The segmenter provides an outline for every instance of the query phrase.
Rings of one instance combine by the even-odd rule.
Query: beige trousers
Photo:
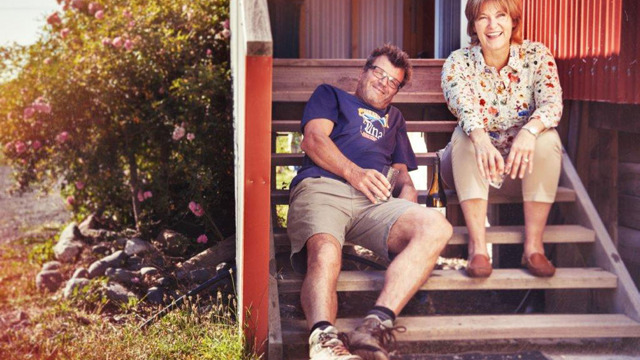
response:
[[[514,181],[507,175],[501,188],[497,189],[490,187],[488,183],[481,175],[476,162],[475,149],[473,143],[460,127],[455,128],[451,141],[441,154],[441,175],[446,187],[456,190],[458,198],[460,202],[471,199],[482,199],[487,200],[490,194],[498,193],[508,195],[517,195],[521,190],[523,201],[554,203],[561,169],[562,149],[561,141],[556,129],[549,129],[538,136],[535,149],[533,170],[531,174],[527,171],[521,181],[518,177]]]

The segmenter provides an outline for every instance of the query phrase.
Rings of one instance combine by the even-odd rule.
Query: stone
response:
[[[128,270],[135,271],[139,271],[143,266],[143,258],[140,258],[142,257],[136,255],[129,258],[126,263],[126,267]]]
[[[137,298],[136,295],[120,284],[109,282],[105,287],[107,298],[113,301],[119,302],[126,303],[128,302],[130,297]]]
[[[63,281],[62,274],[57,270],[44,270],[36,275],[36,288],[41,291],[47,290],[51,292],[57,291],[60,287]]]
[[[61,263],[57,261],[50,261],[45,263],[44,263],[42,267],[42,271],[51,270],[59,270],[61,266]]]
[[[94,245],[91,249],[92,253],[97,254],[95,255],[100,255],[104,256],[109,254],[111,253],[111,249],[108,245],[104,244],[101,243],[101,244]]]
[[[85,236],[89,236],[88,234],[88,230],[92,230],[97,229],[99,228],[96,214],[92,214],[88,216],[87,216],[78,226],[79,231]]]
[[[155,250],[152,244],[146,241],[142,240],[138,238],[127,239],[124,250],[126,254],[130,256],[134,255],[143,254]]]
[[[107,268],[105,271],[105,275],[114,281],[119,283],[128,285],[139,282],[141,277],[140,273],[123,269]]]
[[[73,279],[78,278],[88,278],[89,274],[88,270],[82,267],[80,267],[75,270],[71,278]]]
[[[70,263],[74,261],[82,249],[83,245],[80,238],[76,236],[76,232],[78,232],[76,223],[72,221],[62,232],[59,237],[59,239],[53,249],[56,259],[64,263]]]
[[[140,269],[140,272],[142,276],[152,276],[157,274],[160,272],[154,267],[144,267]]]
[[[119,268],[124,264],[128,257],[124,252],[125,251],[120,250],[115,252],[112,254],[91,264],[89,268],[89,278],[93,278],[104,275],[105,270],[110,267]]]
[[[206,269],[197,269],[190,272],[189,273],[187,277],[188,280],[195,283],[203,283],[216,275],[216,270],[214,269],[208,269],[204,268]]]
[[[187,250],[191,243],[191,242],[188,238],[181,234],[172,230],[163,230],[156,239],[156,243],[159,249],[161,249],[165,254],[170,256],[177,257],[185,255]]]
[[[86,278],[71,278],[67,283],[63,291],[63,297],[66,299],[70,298],[74,293],[75,288],[76,289],[81,289],[86,286],[90,284],[90,280]]]
[[[160,286],[165,287],[169,287],[173,285],[171,280],[169,278],[165,277],[160,277],[162,278],[157,279],[156,283]]]
[[[164,302],[164,297],[165,293],[163,289],[159,287],[153,287],[149,288],[145,296],[145,300],[150,303],[155,304],[163,304]]]

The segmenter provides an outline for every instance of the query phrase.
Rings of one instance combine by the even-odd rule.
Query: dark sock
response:
[[[313,325],[310,331],[310,335],[315,329],[319,328],[322,330],[323,330],[329,326],[333,326],[332,325],[330,322],[326,321],[319,321]]]
[[[393,324],[394,320],[395,322],[396,316],[393,311],[388,308],[381,306],[375,306],[367,313],[367,317],[369,315],[375,315],[379,318],[381,322],[385,322],[386,320],[390,320]]]

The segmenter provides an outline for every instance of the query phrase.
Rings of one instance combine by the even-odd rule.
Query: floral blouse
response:
[[[546,128],[556,127],[562,115],[562,92],[555,62],[551,53],[543,44],[526,40],[521,44],[511,44],[508,64],[499,72],[493,67],[486,65],[480,46],[467,47],[453,52],[445,62],[441,77],[441,84],[448,107],[459,120],[459,126],[468,134],[478,128],[484,128],[488,133],[494,146],[506,157],[515,137],[523,125],[534,119],[540,119]]]

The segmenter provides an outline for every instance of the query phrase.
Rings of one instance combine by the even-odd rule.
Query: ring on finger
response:
[[[527,158],[523,158],[523,161],[526,163],[530,162],[529,161],[529,159]]]

